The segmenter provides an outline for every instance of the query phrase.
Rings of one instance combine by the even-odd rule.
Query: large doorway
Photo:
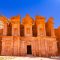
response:
[[[32,50],[31,45],[27,45],[27,54],[32,54]]]

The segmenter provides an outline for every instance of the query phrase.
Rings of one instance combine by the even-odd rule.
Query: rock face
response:
[[[27,14],[25,18],[22,19],[22,24],[20,21],[20,16],[15,16],[9,19],[9,21],[6,17],[2,16],[0,17],[0,21],[3,21],[1,22],[0,22],[2,27],[1,26],[0,33],[0,55],[9,56],[25,56],[31,54],[29,55],[38,56],[56,56],[58,52],[58,48],[57,44],[58,40],[56,39],[57,37],[55,34],[55,30],[53,26],[53,19],[51,16],[48,21],[49,22],[45,22],[45,17],[41,16],[36,16],[34,21],[28,14]]]
[[[55,33],[57,41],[58,51],[59,56],[60,54],[60,25],[56,30],[55,28]]]

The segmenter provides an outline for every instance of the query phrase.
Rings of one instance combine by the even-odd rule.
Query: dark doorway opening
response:
[[[27,54],[32,54],[32,50],[31,45],[28,45],[27,48]]]
[[[8,26],[7,24],[7,36],[12,36],[12,24],[10,22]]]

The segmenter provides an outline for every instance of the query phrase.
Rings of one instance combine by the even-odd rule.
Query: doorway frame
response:
[[[27,55],[32,55],[32,46],[31,45],[27,45],[27,47],[26,45],[27,49],[26,47]],[[28,52],[28,46],[30,47],[30,54]]]

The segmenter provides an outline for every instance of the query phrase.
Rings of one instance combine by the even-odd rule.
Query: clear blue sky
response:
[[[30,16],[34,18],[36,15],[41,15],[45,17],[46,17],[46,21],[50,16],[54,17],[54,24],[55,22],[54,27],[57,28],[60,24],[60,0],[0,0],[0,15],[3,15],[7,17],[8,18],[12,17],[10,16],[15,16],[19,14],[22,16],[20,17],[24,17],[27,13],[31,15]]]

